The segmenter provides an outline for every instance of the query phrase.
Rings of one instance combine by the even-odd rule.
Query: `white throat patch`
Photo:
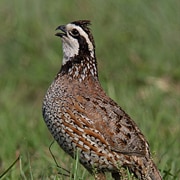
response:
[[[70,60],[70,58],[75,57],[73,56],[78,55],[79,49],[79,45],[78,40],[72,37],[68,34],[66,35],[69,37],[64,36],[62,39],[63,43],[63,65],[67,63],[66,62]]]

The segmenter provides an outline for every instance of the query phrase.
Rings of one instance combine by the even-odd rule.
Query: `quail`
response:
[[[79,162],[93,175],[96,180],[106,180],[105,172],[110,172],[115,180],[123,178],[122,168],[127,169],[134,174],[135,177],[141,180],[160,180],[162,179],[159,171],[153,161],[151,157],[149,146],[144,136],[136,124],[117,103],[107,96],[100,84],[98,77],[97,64],[95,52],[95,44],[89,25],[91,24],[89,20],[79,20],[67,24],[58,26],[56,30],[59,30],[55,35],[61,38],[63,54],[62,65],[54,80],[48,89],[43,101],[43,118],[49,130],[61,148],[67,153],[74,158],[77,150],[79,154]]]

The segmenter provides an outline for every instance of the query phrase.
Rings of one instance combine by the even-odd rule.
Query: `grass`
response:
[[[154,160],[158,166],[165,180],[175,180],[180,178],[180,169],[179,165],[180,159],[180,145],[179,141],[180,131],[180,125],[179,121],[180,113],[180,50],[180,37],[179,33],[180,27],[180,2],[177,0],[142,1],[138,0],[104,1],[86,0],[72,1],[60,1],[34,0],[28,1],[18,0],[10,1],[0,0],[0,22],[1,26],[0,47],[0,123],[0,140],[1,144],[0,153],[0,176],[11,165],[16,158],[20,155],[20,159],[12,169],[5,174],[4,179],[68,179],[58,173],[60,170],[56,165],[48,149],[52,139],[42,118],[41,111],[42,99],[49,85],[60,67],[62,54],[60,41],[54,35],[56,26],[78,19],[90,19],[92,22],[92,30],[95,38],[100,80],[102,85],[106,91],[136,122],[148,140],[150,145]],[[76,176],[76,179],[93,179],[83,167],[63,152],[55,143],[53,146],[53,152],[59,165],[67,169]]]

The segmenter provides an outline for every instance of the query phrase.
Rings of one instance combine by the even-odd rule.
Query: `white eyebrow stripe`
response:
[[[87,43],[88,43],[88,47],[92,56],[94,57],[94,47],[88,36],[88,35],[81,27],[74,24],[70,24],[72,23],[66,25],[67,32],[69,30],[70,30],[74,29],[73,28],[78,30],[80,34],[81,35],[85,38]]]

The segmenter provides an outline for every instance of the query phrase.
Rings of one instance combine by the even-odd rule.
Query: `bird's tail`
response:
[[[143,180],[162,180],[162,178],[158,169],[151,158],[141,157],[135,157],[134,159],[135,164],[133,168],[130,168],[132,172],[136,175],[138,179]]]
[[[150,178],[148,179],[151,180],[162,180],[162,178],[158,169],[154,163],[152,159],[148,160],[150,161],[149,164],[149,169],[147,166],[147,171],[148,169],[147,174],[147,178],[146,179]]]

